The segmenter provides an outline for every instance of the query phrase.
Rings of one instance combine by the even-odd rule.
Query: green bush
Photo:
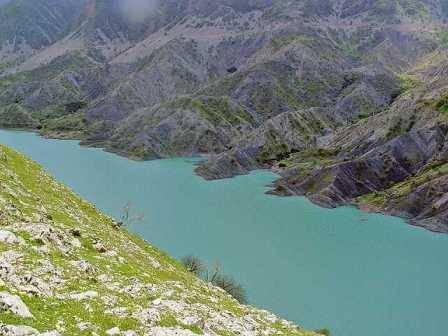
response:
[[[329,329],[323,328],[325,329],[321,329],[314,331],[318,334],[325,336],[330,336],[331,334]]]
[[[448,113],[448,96],[446,96],[442,98],[436,103],[436,107],[438,111],[445,114]]]
[[[79,101],[77,102],[72,102],[64,105],[66,113],[74,113],[83,108],[87,106],[87,103],[83,101]]]

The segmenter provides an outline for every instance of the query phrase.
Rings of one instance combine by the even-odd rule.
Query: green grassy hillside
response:
[[[191,335],[198,334],[221,335],[315,335],[275,316],[268,312],[242,305],[221,290],[194,277],[179,263],[142,240],[120,228],[114,220],[103,214],[45,173],[40,166],[13,150],[0,145],[0,335]]]

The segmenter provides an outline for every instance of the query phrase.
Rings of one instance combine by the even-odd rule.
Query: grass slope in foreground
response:
[[[103,214],[45,173],[40,166],[13,150],[0,145],[0,335],[186,335],[316,335],[300,328],[267,312],[240,304],[225,292],[202,281],[187,272],[181,264],[137,237],[117,227],[113,219]]]

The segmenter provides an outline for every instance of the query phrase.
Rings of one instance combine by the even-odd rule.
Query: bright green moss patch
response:
[[[436,102],[436,107],[439,112],[443,114],[448,114],[448,96],[445,96],[440,99],[440,100]]]

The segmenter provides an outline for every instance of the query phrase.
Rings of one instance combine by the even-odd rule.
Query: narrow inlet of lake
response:
[[[446,333],[446,313],[448,309],[448,269],[446,259],[448,252],[448,236],[433,233],[407,225],[401,219],[373,214],[365,214],[354,208],[348,207],[331,210],[318,207],[303,198],[282,198],[265,195],[266,185],[277,177],[270,172],[258,171],[249,175],[221,181],[207,182],[193,174],[195,159],[175,159],[146,162],[134,162],[100,150],[80,147],[76,141],[48,140],[28,132],[0,131],[0,143],[7,145],[27,155],[45,167],[50,173],[107,214],[119,216],[124,205],[129,202],[146,215],[144,222],[136,224],[129,229],[176,258],[191,254],[198,256],[212,264],[218,261],[223,270],[234,277],[245,287],[251,304],[268,309],[309,329],[328,327],[334,336],[438,336]]]

